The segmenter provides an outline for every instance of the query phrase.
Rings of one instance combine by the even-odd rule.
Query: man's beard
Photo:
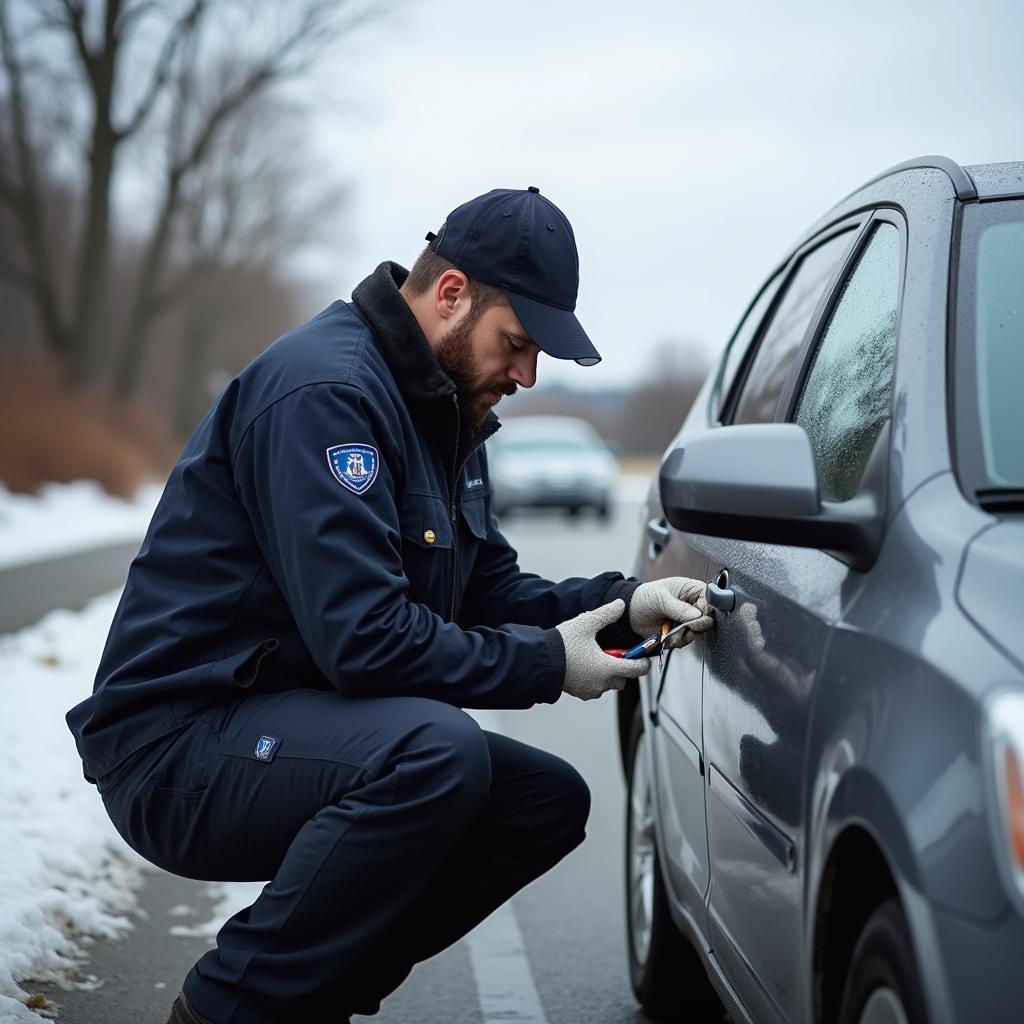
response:
[[[506,378],[483,382],[478,379],[471,341],[471,336],[478,319],[470,313],[441,338],[435,350],[435,357],[441,367],[456,385],[462,421],[472,429],[479,427],[491,409],[491,404],[484,397],[486,392],[495,392],[508,396],[516,394],[517,386]]]

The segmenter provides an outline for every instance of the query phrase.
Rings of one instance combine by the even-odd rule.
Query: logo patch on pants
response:
[[[368,490],[378,475],[379,457],[377,450],[372,446],[364,444],[343,444],[330,447],[326,451],[330,469],[335,478],[344,486],[355,493],[361,494]]]
[[[258,739],[254,752],[257,759],[265,761],[272,761],[280,742],[280,737],[267,736],[265,735]]]

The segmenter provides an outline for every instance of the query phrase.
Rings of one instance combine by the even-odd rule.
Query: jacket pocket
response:
[[[468,500],[464,500],[461,509],[462,515],[470,531],[477,539],[482,540],[486,538],[489,531],[489,518],[486,498],[482,495]]]
[[[426,605],[440,614],[444,613],[452,574],[453,533],[446,500],[438,496],[412,493],[407,492],[399,509],[403,567],[410,586],[409,599]]]
[[[446,499],[433,495],[407,493],[399,511],[401,531],[404,549],[407,541],[418,547],[429,550],[448,549],[452,548],[452,531]]]

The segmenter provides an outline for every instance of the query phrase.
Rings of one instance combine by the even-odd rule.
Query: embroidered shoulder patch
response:
[[[280,742],[280,737],[262,735],[257,742],[254,752],[256,758],[263,761],[271,761]]]
[[[378,475],[379,457],[377,450],[372,446],[364,444],[343,444],[330,447],[326,451],[330,470],[339,483],[355,493],[361,494],[367,491]]]

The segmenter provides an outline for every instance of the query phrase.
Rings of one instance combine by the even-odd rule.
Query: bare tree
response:
[[[225,133],[255,102],[306,73],[338,41],[381,13],[384,6],[367,0],[291,0],[286,5],[227,0],[38,0],[34,3],[0,0],[0,96],[11,146],[0,162],[0,202],[9,210],[18,233],[17,258],[0,253],[0,275],[30,293],[51,350],[67,358],[73,381],[87,381],[105,372],[110,351],[108,310],[113,224],[113,188],[128,153],[144,167],[153,153],[160,153],[153,217],[146,231],[123,326],[115,381],[119,395],[135,389],[154,316],[185,289],[181,280],[167,280],[168,269],[187,275],[189,269],[171,264],[172,245],[193,179],[202,173]],[[74,239],[73,280],[69,289],[61,287],[47,231],[45,201],[39,185],[50,158],[56,167],[71,165],[71,177],[81,183],[81,213]],[[78,147],[52,141],[76,137]]]
[[[711,361],[706,349],[694,340],[665,339],[657,344],[650,360],[647,371],[630,393],[622,410],[615,434],[626,452],[659,455],[679,430],[707,374]]]
[[[179,231],[173,247],[180,266],[161,302],[175,301],[180,290],[183,333],[175,422],[180,433],[187,436],[211,397],[207,383],[211,373],[233,373],[269,340],[267,332],[278,317],[293,315],[277,269],[293,249],[309,250],[312,244],[332,241],[348,196],[348,187],[339,184],[318,188],[311,185],[305,173],[312,159],[301,123],[292,105],[267,96],[255,102],[226,130],[207,161],[183,191]],[[248,332],[249,346],[237,344],[239,332]]]

